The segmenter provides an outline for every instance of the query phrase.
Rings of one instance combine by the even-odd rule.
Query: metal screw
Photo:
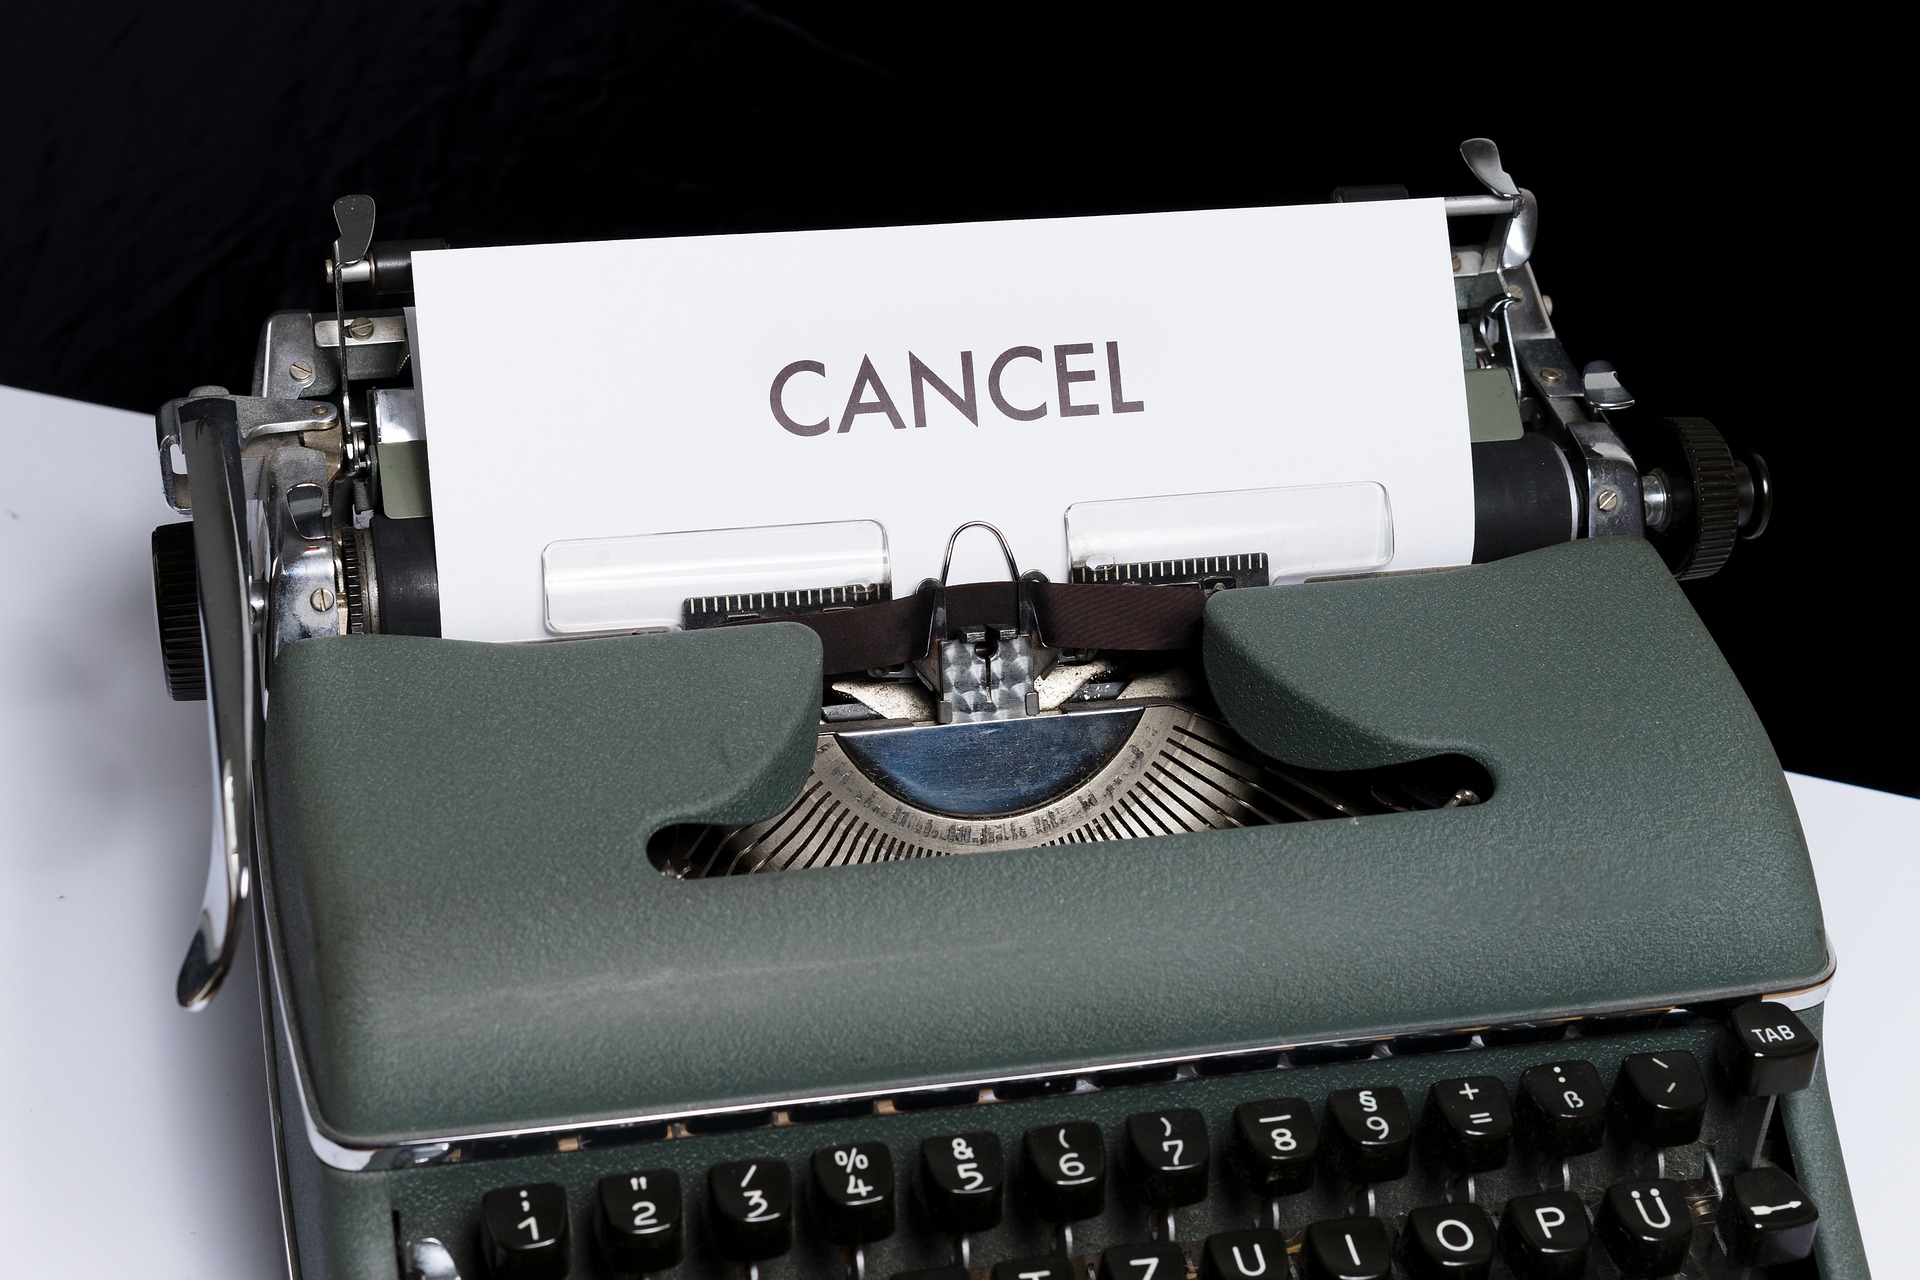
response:
[[[296,360],[290,365],[289,372],[292,378],[297,382],[304,385],[312,380],[314,372],[311,363],[305,360]]]
[[[1507,296],[1517,301],[1524,297],[1524,292],[1520,285],[1510,285],[1507,290]]]
[[[1617,507],[1620,500],[1620,494],[1617,490],[1610,487],[1605,487],[1600,489],[1596,495],[1596,505],[1601,512],[1611,512]]]
[[[1537,376],[1542,383],[1549,386],[1557,386],[1565,381],[1566,375],[1563,371],[1555,367],[1543,367],[1537,371]]]
[[[364,317],[356,317],[346,322],[346,333],[355,340],[364,340],[372,336],[374,327],[371,319]]]
[[[314,588],[309,601],[316,612],[326,612],[333,608],[334,602],[334,593],[328,588],[324,586]]]
[[[1461,269],[1461,259],[1459,254],[1455,253],[1451,255],[1452,271],[1457,274]]]
[[[318,417],[323,417],[328,416],[331,411],[329,406],[321,404],[315,404],[311,411],[313,416]]]

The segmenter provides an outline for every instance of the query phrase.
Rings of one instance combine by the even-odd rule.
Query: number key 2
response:
[[[1277,1197],[1305,1191],[1312,1185],[1319,1146],[1318,1128],[1312,1111],[1303,1099],[1290,1097],[1242,1104],[1234,1112],[1234,1140],[1230,1159],[1251,1192],[1260,1197]]]
[[[1036,1127],[1025,1134],[1022,1146],[1028,1172],[1029,1196],[1036,1214],[1046,1222],[1061,1223],[1075,1222],[1099,1215],[1105,1206],[1106,1160],[1103,1136],[1098,1126],[1088,1121]]]
[[[1001,1219],[1005,1178],[1002,1148],[998,1134],[986,1131],[930,1137],[921,1144],[922,1190],[929,1214],[936,1228],[954,1236],[992,1229]]]
[[[666,1270],[680,1263],[683,1246],[683,1205],[680,1178],[674,1170],[661,1169],[609,1175],[600,1180],[597,1191],[596,1235],[607,1262],[616,1272],[639,1273]]]
[[[710,1225],[716,1248],[725,1259],[738,1263],[763,1261],[785,1254],[792,1244],[792,1196],[790,1171],[785,1163],[773,1160],[727,1162],[709,1168]]]
[[[569,1217],[564,1189],[557,1184],[547,1183],[495,1190],[484,1194],[481,1209],[483,1246],[490,1275],[499,1280],[559,1280],[568,1274]]]
[[[869,1244],[890,1236],[895,1229],[896,1211],[894,1172],[889,1149],[880,1143],[857,1143],[821,1148],[810,1159],[815,1195],[815,1203],[826,1237],[835,1244],[846,1246]]]
[[[1162,1211],[1199,1202],[1207,1196],[1211,1141],[1202,1113],[1186,1107],[1132,1115],[1127,1122],[1128,1143],[1138,1185],[1143,1199],[1153,1208]]]
[[[1365,1183],[1390,1181],[1406,1176],[1410,1166],[1413,1125],[1404,1095],[1396,1086],[1334,1091],[1327,1099],[1325,1128],[1329,1153],[1337,1169],[1351,1181]]]

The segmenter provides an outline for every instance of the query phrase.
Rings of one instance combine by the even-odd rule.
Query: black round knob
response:
[[[1744,459],[1738,461],[1722,435],[1709,420],[1698,418],[1668,418],[1634,431],[1630,445],[1649,479],[1648,494],[1660,493],[1658,514],[1650,505],[1647,535],[1680,581],[1708,577],[1724,566],[1742,532],[1756,537],[1771,507],[1771,490],[1762,464],[1757,476]],[[1763,497],[1755,491],[1756,481],[1766,489]],[[1748,472],[1743,502],[1742,471]]]
[[[175,701],[204,701],[207,696],[192,522],[159,525],[153,532],[151,544],[155,602],[160,643],[168,692]]]

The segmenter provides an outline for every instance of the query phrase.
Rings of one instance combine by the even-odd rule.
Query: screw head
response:
[[[331,411],[331,407],[323,404],[317,404],[312,407],[311,413],[314,417],[325,417],[329,415]]]
[[[1454,252],[1451,256],[1451,266],[1454,273],[1459,273],[1462,265],[1460,255]]]
[[[356,317],[347,321],[346,326],[346,331],[349,337],[358,340],[364,340],[372,336],[374,328],[372,319],[364,317]]]
[[[1619,503],[1621,494],[1616,490],[1610,487],[1603,487],[1596,495],[1596,505],[1601,512],[1610,512],[1616,509]]]
[[[1507,291],[1507,296],[1517,301],[1524,297],[1524,291],[1520,285],[1515,284],[1508,287]]]
[[[331,610],[334,604],[334,594],[328,587],[323,586],[315,588],[310,597],[310,602],[314,610],[318,612],[325,612]]]
[[[313,364],[305,360],[296,360],[289,366],[289,373],[293,380],[303,385],[312,381],[314,374]]]
[[[1544,385],[1555,386],[1562,384],[1566,379],[1565,371],[1555,367],[1543,367],[1537,371],[1538,378]]]

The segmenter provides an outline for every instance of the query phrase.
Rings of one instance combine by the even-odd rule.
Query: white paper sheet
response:
[[[1387,490],[1393,570],[1468,562],[1474,537],[1471,462],[1444,215],[1439,201],[1398,201],[1017,222],[473,249],[415,254],[417,352],[429,448],[444,635],[515,641],[546,637],[541,554],[555,540],[870,519],[885,525],[896,593],[938,573],[949,534],[967,520],[987,520],[1005,532],[1021,568],[1067,577],[1066,508],[1138,497],[1372,482]],[[1003,579],[1004,561],[988,536],[961,539],[952,581]],[[910,365],[913,358],[964,402],[969,358],[974,420]]]

